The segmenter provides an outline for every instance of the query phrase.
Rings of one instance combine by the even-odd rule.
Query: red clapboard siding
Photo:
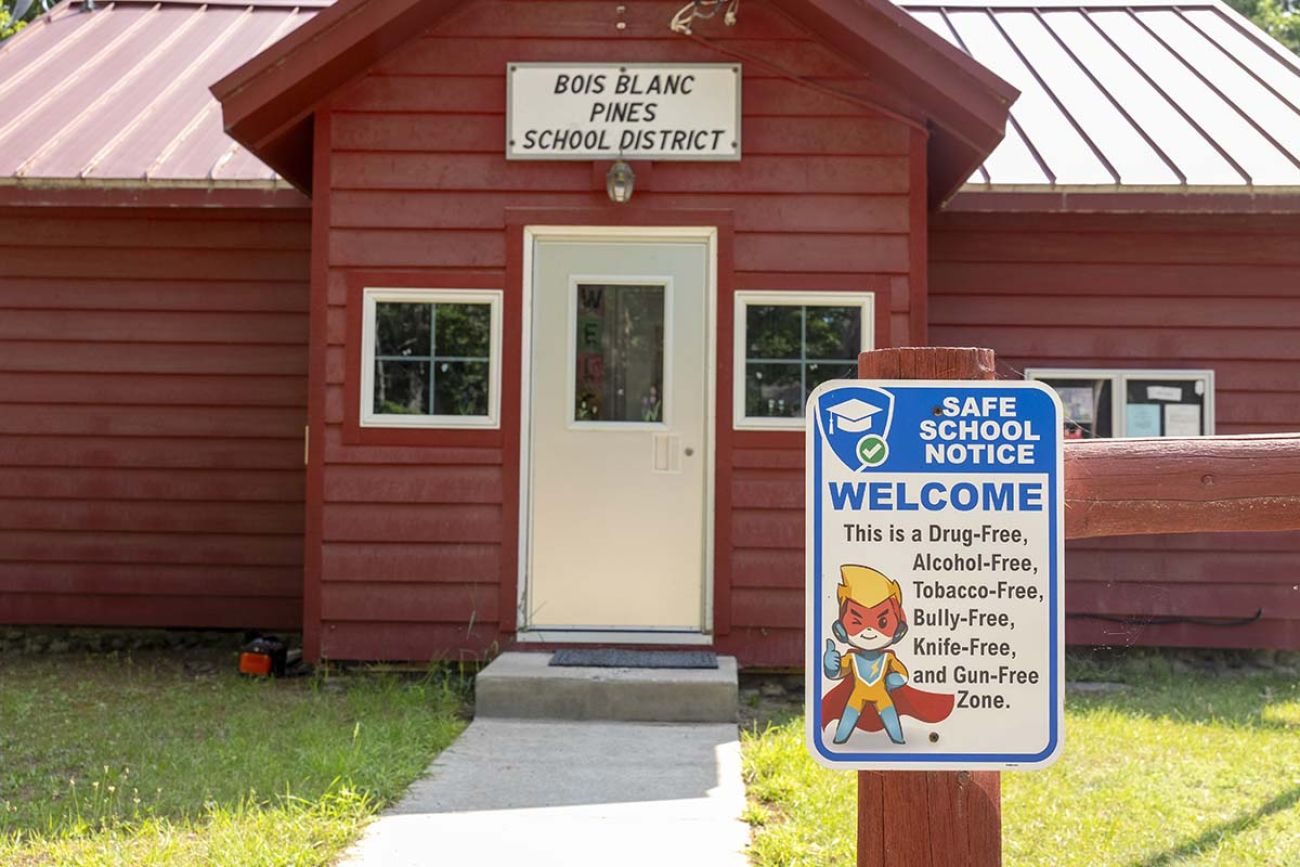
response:
[[[431,191],[342,190],[333,195],[332,226],[348,229],[419,228],[433,220],[447,230],[504,229],[506,208],[577,208],[601,203],[594,193],[483,192],[468,199],[459,192]],[[908,226],[908,199],[898,194],[865,195],[811,194],[798,196],[764,193],[746,193],[734,196],[734,225],[737,231],[804,234],[834,233],[839,234],[906,233]],[[638,200],[659,210],[708,210],[717,200],[710,194],[662,193],[651,190],[638,193]]]
[[[0,246],[0,277],[89,278],[115,278],[128,279],[135,276],[146,279],[165,280],[173,277],[183,280],[201,279],[212,274],[219,274],[226,279],[286,281],[301,277],[304,254],[297,250],[260,250],[256,248],[217,250],[205,246],[201,230],[183,226],[180,230],[190,233],[190,247],[148,249],[146,256],[137,250],[74,245],[61,245],[56,256],[36,245]]]
[[[146,394],[141,393],[141,403],[131,406],[63,405],[10,403],[6,414],[0,418],[0,434],[46,434],[92,436],[145,436],[198,437],[213,436],[237,438],[243,437],[301,437],[301,410],[296,408],[262,407],[206,407],[197,412],[193,407],[150,406]]]
[[[1297,574],[1296,558],[1293,551],[1228,550],[1209,550],[1193,551],[1168,548],[1149,550],[1117,549],[1113,544],[1108,549],[1090,550],[1071,545],[1067,550],[1070,578],[1079,580],[1144,583],[1165,575],[1176,576],[1182,584],[1222,584],[1228,575],[1232,584],[1270,582],[1292,588]]]
[[[89,467],[9,467],[0,472],[0,498],[107,500],[237,501],[301,503],[303,498],[302,473],[295,469],[187,469],[183,470],[142,468],[112,469]]]
[[[325,546],[323,556],[325,572],[329,580],[362,583],[408,582],[492,583],[499,578],[500,560],[500,546],[493,543],[352,543],[332,542]]]
[[[3,598],[8,621],[14,623],[49,623],[74,626],[79,625],[133,627],[179,627],[229,629],[247,628],[250,624],[269,629],[294,629],[301,623],[301,600],[296,598],[192,596],[112,595],[82,593],[72,594],[43,593],[5,593]]]
[[[1300,318],[1300,243],[1300,218],[1274,215],[1036,215],[940,214],[931,225],[931,338],[938,345],[985,345],[997,351],[1004,376],[1032,367],[1210,368],[1216,371],[1217,433],[1271,432],[1300,429],[1300,345],[1294,337]],[[1067,551],[1067,640],[1080,643],[1296,648],[1300,637],[1300,533],[1138,537],[1072,542]],[[1213,626],[1197,623],[1137,626],[1092,618],[1159,616],[1207,618],[1251,616],[1258,609],[1262,620],[1246,626]]]
[[[348,420],[357,387],[356,306],[364,285],[502,288],[509,354],[512,324],[521,318],[520,286],[504,284],[513,262],[507,214],[526,208],[592,213],[591,223],[607,224],[625,215],[652,224],[655,213],[727,212],[730,253],[719,282],[728,289],[872,290],[878,298],[877,342],[905,339],[925,279],[911,276],[922,247],[912,209],[922,198],[912,187],[917,140],[906,126],[792,79],[801,75],[849,93],[869,89],[867,80],[764,2],[755,2],[719,41],[764,62],[743,64],[744,160],[712,163],[658,161],[640,175],[633,202],[613,207],[591,163],[506,161],[504,155],[507,62],[737,62],[734,56],[670,34],[666,24],[681,5],[665,0],[626,5],[622,33],[610,28],[612,9],[597,2],[484,0],[380,61],[368,74],[336,94],[317,121],[317,142],[328,150],[316,167],[317,212],[329,226],[317,236],[318,291],[326,303],[313,338],[323,383],[316,424],[323,444],[319,515],[323,549],[318,576],[307,576],[321,595],[320,654],[337,658],[413,658],[483,652],[513,625],[519,541],[516,519],[519,433],[517,361],[506,364],[501,431],[414,431],[386,440]],[[738,653],[743,665],[799,665],[802,577],[802,437],[730,431],[731,298],[719,297],[718,493],[715,625],[719,648]],[[501,597],[454,628],[448,620],[458,608],[425,613],[447,586],[494,584]],[[359,605],[341,604],[332,587],[350,587]]]
[[[321,655],[328,658],[362,660],[450,660],[480,662],[485,661],[485,651],[497,637],[496,624],[477,621],[472,623],[467,619],[461,623],[394,622],[333,620],[324,623],[321,638]]]
[[[804,588],[759,588],[737,587],[732,590],[733,623],[738,626],[748,626],[797,629],[804,624]]]
[[[464,504],[382,504],[349,505],[327,504],[323,510],[325,539],[332,541],[456,542],[486,542],[499,540],[502,529],[499,508],[495,506]]]
[[[0,436],[0,455],[7,456],[14,466],[180,468],[249,469],[289,470],[300,473],[302,445],[296,441],[242,437],[238,439],[135,437],[74,437],[21,435],[17,436]]]
[[[1067,606],[1080,611],[1111,615],[1135,615],[1184,616],[1206,618],[1236,618],[1252,616],[1257,610],[1267,611],[1271,619],[1289,620],[1300,618],[1300,590],[1291,585],[1244,582],[1233,582],[1231,594],[1225,595],[1216,584],[1189,584],[1181,581],[1163,582],[1127,582],[1122,585],[1116,582],[1073,580],[1067,586]]]
[[[136,564],[236,565],[240,566],[271,565],[296,566],[302,563],[302,540],[290,534],[274,535],[209,534],[190,532],[153,533],[74,530],[70,531],[18,531],[0,530],[0,547],[6,561],[16,562],[107,563]]]
[[[803,550],[790,548],[781,550],[759,549],[734,549],[731,555],[731,570],[733,587],[764,587],[803,588],[805,580],[805,559]]]
[[[339,189],[428,190],[471,192],[481,188],[535,192],[567,192],[591,188],[592,172],[589,164],[562,162],[507,163],[501,155],[479,154],[376,153],[376,151],[335,153],[332,162],[332,186]],[[712,163],[708,174],[701,174],[698,164],[659,162],[654,168],[653,189],[660,193],[693,193],[743,190],[750,193],[899,194],[908,192],[907,157],[898,156],[853,157],[820,155],[803,157],[777,156],[746,157],[742,162]]]
[[[436,85],[446,80],[440,75],[403,75],[379,73],[361,79],[334,99],[333,104],[337,112],[364,112],[445,114],[473,112],[502,115],[506,108],[506,82],[498,69],[489,74],[456,76],[454,87],[418,86],[421,82],[427,85]],[[742,101],[746,106],[746,117],[858,117],[862,111],[851,103],[780,78],[758,78],[751,72],[745,76],[742,86]]]
[[[5,341],[6,353],[0,357],[0,371],[143,374],[263,375],[267,373],[302,376],[305,372],[305,358],[301,346],[226,345],[173,343],[168,345],[132,342],[128,340],[113,342],[48,342],[16,339]]]
[[[302,407],[305,399],[301,377],[268,375],[262,376],[178,376],[162,374],[125,377],[92,373],[52,372],[7,373],[0,381],[0,403],[100,404],[137,405],[142,393],[148,394],[152,404],[174,406],[241,406]]]
[[[306,298],[300,280],[281,281],[263,280],[245,282],[210,279],[193,281],[170,279],[63,279],[54,284],[43,278],[7,277],[0,285],[0,305],[6,309],[103,310],[208,311],[237,310],[251,312],[306,313]]]
[[[1287,552],[1296,550],[1300,545],[1300,532],[1284,532],[1259,534],[1239,533],[1214,533],[1187,535],[1160,535],[1121,537],[1112,539],[1091,538],[1067,543],[1071,551],[1103,550],[1108,551],[1181,551],[1218,552],[1245,549],[1258,552]]]
[[[301,535],[302,515],[296,504],[242,502],[235,506],[228,502],[199,502],[172,500],[34,499],[0,499],[0,529],[24,530],[103,531],[158,533],[165,532],[202,533],[271,534]]]
[[[509,62],[559,61],[564,62],[608,62],[622,60],[641,62],[732,62],[732,57],[673,35],[664,23],[660,39],[597,39],[574,41],[562,35],[542,36],[534,32],[528,40],[493,38],[466,39],[458,28],[460,23],[477,16],[472,14],[456,17],[457,27],[447,26],[448,36],[439,35],[417,41],[375,67],[378,74],[439,75],[455,70],[466,75],[501,74]],[[792,38],[783,40],[729,39],[727,48],[763,59],[769,65],[795,71],[809,78],[853,78],[858,74],[846,63],[814,42]],[[567,4],[542,1],[531,5],[551,8],[556,16],[572,20],[580,18],[580,12],[563,8]],[[749,73],[758,77],[777,77],[760,66],[750,65]]]
[[[500,503],[502,498],[501,473],[498,466],[463,466],[403,467],[368,466],[364,467],[341,466],[331,472],[325,487],[326,502],[362,503]]]
[[[23,563],[0,562],[0,592],[53,593],[67,594],[96,592],[106,580],[111,580],[116,595],[146,595],[216,597],[280,597],[296,600],[301,597],[302,570],[296,567],[172,564],[69,563],[65,562]]]
[[[1300,645],[1300,622],[1295,619],[1281,620],[1262,620],[1248,624],[1218,627],[1195,623],[1160,624],[1144,623],[1118,623],[1099,619],[1071,618],[1066,623],[1066,641],[1071,644],[1110,646],[1216,647],[1225,648],[1294,648]]]
[[[780,470],[757,470],[746,469],[732,471],[732,504],[738,508],[771,509],[799,509],[803,507],[805,493],[803,473]]]
[[[0,229],[24,242],[0,253],[0,610],[4,622],[156,626],[296,628],[300,624],[303,503],[302,440],[305,400],[308,220],[305,211],[117,208],[0,209]]]
[[[443,623],[467,623],[477,619],[488,622],[497,622],[497,593],[495,584],[434,584],[388,583],[376,588],[368,582],[356,583],[329,582],[322,589],[322,616],[328,620]]]
[[[932,259],[930,273],[932,287],[943,287],[945,296],[973,293],[1015,295],[1084,296],[1130,296],[1134,288],[1134,265],[1091,261],[1070,262],[1070,268],[1061,268],[1059,263],[1041,262],[963,261]],[[1193,265],[1162,261],[1157,268],[1142,268],[1141,294],[1145,296],[1204,297],[1223,296],[1226,286],[1232,286],[1241,276],[1243,265],[1208,262]],[[1241,297],[1293,297],[1294,266],[1276,265],[1249,265],[1250,284],[1241,288]],[[936,248],[935,255],[943,255],[943,234],[935,233],[932,237]]]
[[[380,112],[340,112],[333,115],[333,143],[338,152],[349,151],[483,153],[498,154],[505,136],[505,114],[387,114]],[[744,149],[747,157],[793,154],[815,154],[860,157],[863,153],[862,142],[884,156],[907,156],[907,129],[896,123],[876,119],[845,117],[823,118],[812,128],[791,123],[788,118],[753,118],[745,127]]]
[[[15,310],[7,312],[0,324],[0,339],[47,340],[57,342],[78,342],[89,341],[110,342],[133,341],[153,343],[218,344],[262,344],[300,346],[306,341],[305,321],[301,314],[257,311],[231,314],[193,311],[176,312],[126,311],[80,311],[74,319],[61,310]]]
[[[142,238],[148,238],[150,248],[194,248],[201,241],[203,247],[229,249],[260,249],[276,253],[306,249],[309,239],[309,224],[293,211],[286,214],[269,213],[256,220],[223,218],[192,212],[188,215],[156,212],[125,220],[116,212],[105,211],[97,215],[69,209],[43,209],[37,214],[18,208],[2,208],[0,212],[0,237],[31,239],[36,246],[48,245],[66,249],[66,243],[53,244],[50,240],[74,238],[78,247],[101,247],[110,252],[140,247]],[[69,219],[75,220],[76,235],[68,235]]]
[[[796,628],[741,627],[733,628],[728,635],[715,638],[715,647],[718,652],[735,655],[749,667],[762,668],[788,668],[801,666],[805,655],[802,624]]]

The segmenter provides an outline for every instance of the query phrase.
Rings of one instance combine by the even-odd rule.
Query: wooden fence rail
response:
[[[1300,434],[1269,434],[1250,436],[1227,436],[1178,439],[1092,440],[1069,442],[1065,446],[1066,539],[1165,533],[1244,532],[1300,530]]]

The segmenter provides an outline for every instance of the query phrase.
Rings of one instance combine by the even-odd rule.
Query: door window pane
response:
[[[745,416],[749,418],[802,418],[807,397],[818,384],[831,379],[856,376],[857,358],[862,346],[863,306],[785,304],[748,304],[745,313]]]
[[[487,416],[489,412],[489,373],[491,346],[491,304],[484,303],[379,302],[375,304],[375,350],[372,412],[377,415]]]
[[[579,284],[576,289],[574,420],[600,422],[663,422],[665,331],[665,287],[660,285]]]

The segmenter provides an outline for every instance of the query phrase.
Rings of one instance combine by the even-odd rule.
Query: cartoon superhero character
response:
[[[840,615],[831,628],[835,639],[827,638],[822,668],[829,679],[841,681],[822,698],[823,721],[839,720],[832,740],[837,744],[846,743],[856,727],[873,732],[883,728],[893,743],[905,743],[899,714],[912,716],[926,722],[940,722],[952,712],[954,696],[930,693],[910,687],[908,670],[889,647],[902,640],[908,629],[899,584],[873,568],[857,565],[842,565],[837,594]],[[836,641],[848,646],[845,652],[838,650]]]

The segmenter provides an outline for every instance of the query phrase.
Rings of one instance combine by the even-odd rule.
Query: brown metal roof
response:
[[[965,190],[1022,188],[1135,189],[1300,188],[1300,64],[1295,56],[1218,0],[1037,0],[946,0],[900,0],[900,7],[1021,90],[1021,98],[1013,105],[1005,139],[966,184]]]
[[[283,185],[274,172],[223,133],[220,107],[207,89],[210,84],[311,18],[329,0],[255,0],[251,2],[182,0],[101,2],[93,11],[85,11],[81,2],[63,3],[0,46],[0,183],[118,183],[201,184],[213,186]]]
[[[930,29],[1021,90],[1003,140],[966,184],[965,190],[1300,189],[1300,65],[1294,56],[1218,0],[900,0],[899,5]],[[133,184],[228,186],[284,186],[273,171],[223,132],[220,107],[207,88],[330,5],[328,0],[117,0],[85,12],[80,1],[61,5],[0,46],[0,184]]]

